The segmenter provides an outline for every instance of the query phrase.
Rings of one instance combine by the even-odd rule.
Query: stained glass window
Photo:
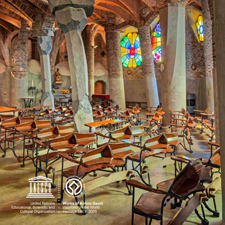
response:
[[[136,67],[141,65],[142,61],[141,51],[140,44],[139,34],[135,33],[130,33],[122,39],[121,43],[121,47],[122,63],[125,68],[130,67]]]
[[[158,22],[155,28],[153,33],[152,34],[152,54],[155,62],[161,62],[162,58],[161,57],[162,52],[161,47],[161,31],[160,22]]]
[[[204,31],[203,20],[203,16],[201,15],[199,15],[197,20],[196,25],[198,32],[199,41],[201,42],[204,41]]]

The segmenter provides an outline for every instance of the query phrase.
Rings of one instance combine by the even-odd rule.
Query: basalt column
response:
[[[88,68],[88,75],[89,93],[89,99],[91,99],[91,98],[94,93],[95,84],[94,81],[94,39],[95,35],[94,34],[94,30],[92,25],[90,25],[86,27],[86,45],[85,47],[87,60]]]
[[[206,85],[206,91],[207,107],[213,110],[214,112],[214,101],[213,82],[213,59],[212,40],[212,22],[210,14],[209,3],[208,5],[208,0],[202,0],[202,11],[204,22],[204,47],[205,65]]]
[[[160,19],[162,39],[162,62],[164,65],[164,70],[162,74],[162,105],[165,115],[163,121],[163,125],[168,125],[170,120],[170,114],[169,110],[181,110],[181,108],[186,108],[186,67],[185,44],[185,0],[180,2],[174,2],[160,9]]]
[[[124,86],[123,71],[121,59],[120,37],[120,33],[116,30],[106,29],[106,45],[108,58],[108,62],[109,82],[109,89],[110,97],[113,101],[114,105],[119,105],[119,106],[123,111],[125,108],[125,95]]]
[[[52,92],[51,72],[50,65],[50,57],[49,55],[52,49],[52,41],[51,36],[41,36],[43,37],[38,37],[38,48],[40,56],[41,71],[42,89],[42,98],[41,96],[42,105],[49,105],[54,111],[54,98]]]
[[[214,21],[215,37],[216,59],[216,75],[218,95],[218,112],[219,126],[217,129],[219,128],[220,141],[220,145],[221,151],[220,150],[221,160],[221,165],[222,187],[222,206],[223,220],[221,224],[225,225],[225,150],[224,152],[225,146],[225,140],[224,136],[225,126],[225,118],[224,114],[225,110],[225,100],[224,102],[225,96],[225,78],[224,74],[225,68],[225,41],[224,43],[225,35],[225,13],[224,15],[225,1],[223,0],[216,0],[218,1],[214,1]]]
[[[84,47],[83,41],[81,36],[81,32],[87,22],[86,12],[85,12],[84,8],[77,8],[60,6],[58,11],[55,12],[59,27],[64,31],[65,37],[68,54],[68,59],[71,76],[72,96],[72,104],[74,112],[74,121],[75,129],[79,132],[87,132],[88,128],[84,124],[88,123],[93,121],[92,107],[91,106],[88,97],[89,94],[88,89],[88,75],[87,62]],[[85,9],[93,9],[93,5],[91,5]],[[52,1],[52,5],[56,2]],[[79,6],[82,7],[82,4]],[[83,4],[87,4],[87,2]]]
[[[159,104],[159,100],[157,83],[155,75],[155,70],[154,63],[152,55],[151,46],[151,42],[150,29],[148,25],[143,25],[145,26],[140,26],[138,29],[140,37],[142,55],[143,59],[143,63],[142,64],[144,79],[145,83],[146,95],[147,103],[148,107],[157,107]]]

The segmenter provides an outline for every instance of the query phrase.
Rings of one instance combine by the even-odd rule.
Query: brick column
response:
[[[221,225],[225,225],[225,150],[224,152],[225,146],[225,140],[224,136],[225,126],[225,118],[224,114],[225,110],[225,87],[224,89],[225,83],[225,78],[224,74],[225,68],[225,41],[224,43],[225,35],[225,13],[224,15],[225,1],[223,0],[217,0],[215,1],[214,2],[214,13],[215,11],[214,18],[215,39],[216,55],[216,76],[218,91],[218,100],[217,98],[218,104],[219,131],[220,137],[220,144],[221,152],[220,150],[221,160],[221,166],[222,188],[222,221]]]
[[[63,5],[62,1],[48,0],[51,8],[52,12],[55,12],[56,17],[59,26],[62,30],[65,35],[66,44],[68,53],[68,59],[71,76],[72,96],[72,103],[74,114],[74,125],[75,129],[79,132],[88,132],[89,130],[85,125],[85,124],[93,121],[92,107],[91,106],[88,97],[88,74],[86,57],[83,42],[81,35],[81,32],[87,22],[87,16],[91,16],[93,12],[94,8],[94,0],[87,0],[83,3],[81,3],[77,0],[72,0],[68,6],[64,0],[65,5]]]
[[[123,71],[121,57],[120,36],[120,35],[119,31],[111,29],[106,28],[106,45],[108,60],[109,83],[109,93],[114,105],[119,105],[119,106],[123,111],[125,108],[125,93],[124,86]]]
[[[89,93],[89,99],[91,99],[92,95],[93,95],[95,90],[94,91],[95,86],[94,79],[94,55],[95,33],[92,25],[88,25],[85,30],[86,32],[86,43],[85,47],[87,60],[88,70],[88,75]]]
[[[212,22],[210,14],[209,3],[208,5],[208,0],[202,0],[202,11],[204,22],[204,47],[205,65],[206,85],[206,91],[207,107],[213,110],[214,112],[214,101],[213,82],[213,59],[212,40]]]
[[[157,83],[155,75],[155,70],[154,61],[152,56],[151,39],[150,33],[150,29],[149,25],[138,26],[138,30],[140,38],[141,48],[143,60],[142,66],[145,84],[146,95],[147,103],[148,107],[157,107],[159,104],[159,100]]]
[[[161,80],[162,84],[162,105],[165,115],[163,121],[163,125],[168,125],[170,120],[170,114],[169,110],[181,110],[181,108],[186,108],[186,61],[185,38],[185,8],[186,2],[180,1],[182,2],[173,2],[165,7],[160,9],[160,20],[162,35],[162,62],[164,65],[164,69]]]

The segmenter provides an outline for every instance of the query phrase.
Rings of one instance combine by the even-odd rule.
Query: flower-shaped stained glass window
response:
[[[134,68],[141,65],[142,61],[142,58],[140,44],[139,34],[135,33],[129,33],[122,39],[121,43],[121,47],[122,63],[125,68],[130,67],[134,67]]]
[[[162,52],[161,47],[161,30],[160,23],[159,21],[155,28],[153,33],[152,34],[152,54],[155,62],[161,62],[162,58],[161,57]]]
[[[204,31],[203,20],[203,16],[201,15],[199,15],[197,20],[196,25],[198,33],[199,40],[200,42],[204,41]]]

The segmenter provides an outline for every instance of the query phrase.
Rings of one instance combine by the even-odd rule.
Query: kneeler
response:
[[[207,196],[203,193],[205,189],[204,185],[200,182],[199,175],[196,169],[192,164],[188,164],[175,178],[167,190],[156,189],[132,179],[127,181],[126,183],[133,188],[132,211],[132,224],[134,224],[134,213],[145,217],[146,225],[152,223],[152,220],[159,220],[161,225],[163,224],[163,216],[166,205],[170,200],[174,198],[178,199],[182,201],[187,201],[193,196],[195,197],[196,195],[201,194],[200,201],[207,201]],[[146,193],[142,194],[136,204],[134,204],[135,200],[135,189],[138,188],[147,191]],[[199,214],[196,208],[193,209]],[[205,217],[202,221],[206,221]]]

